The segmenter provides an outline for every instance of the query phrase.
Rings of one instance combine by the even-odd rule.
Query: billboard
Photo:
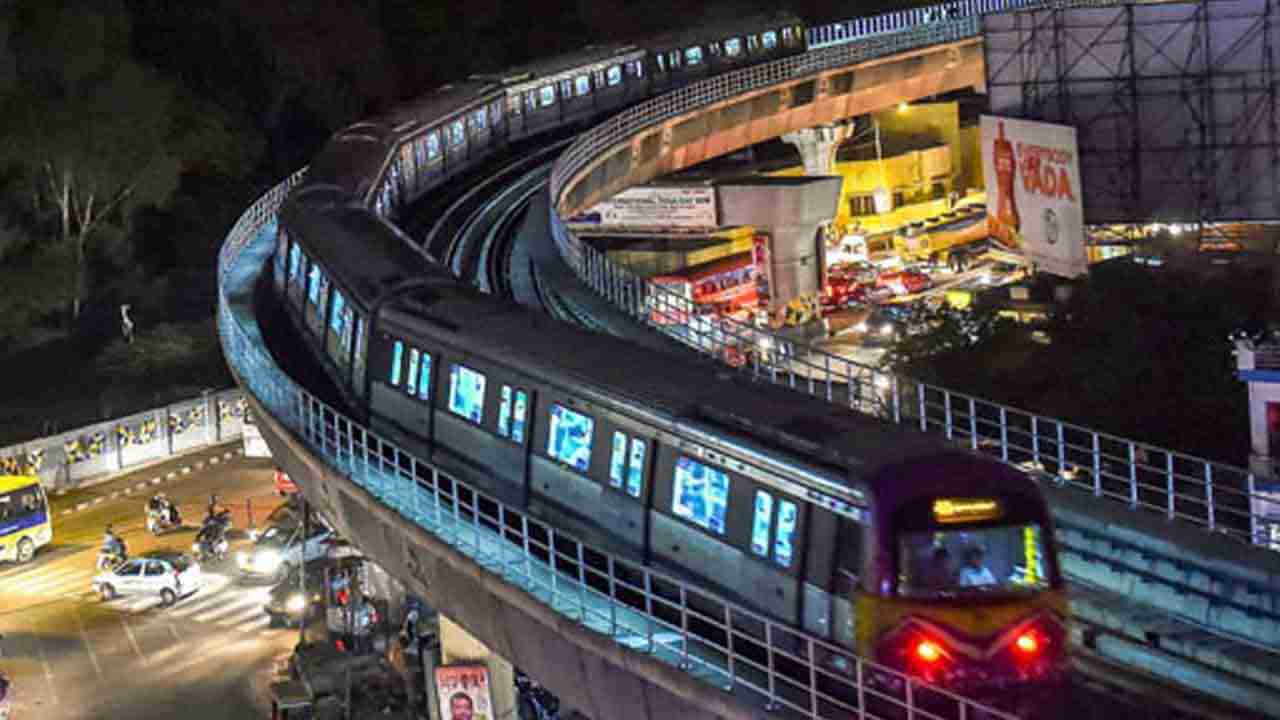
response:
[[[490,690],[488,669],[483,665],[453,665],[435,668],[435,679],[442,720],[494,720]]]
[[[643,187],[630,188],[569,219],[570,225],[640,228],[658,228],[705,229],[718,227],[714,188],[701,186],[693,187]]]
[[[1078,152],[1074,127],[985,115],[981,119],[981,138],[985,184],[987,189],[987,217],[991,237],[1008,250],[1020,253],[1039,270],[1065,277],[1074,277],[1087,272]]]

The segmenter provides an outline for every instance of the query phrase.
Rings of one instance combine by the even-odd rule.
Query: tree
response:
[[[91,285],[89,256],[93,243],[107,224],[124,225],[133,209],[146,204],[164,204],[178,184],[181,166],[175,151],[184,137],[174,123],[177,89],[131,57],[129,17],[117,2],[86,3],[25,0],[3,12],[10,35],[4,60],[16,70],[0,101],[0,163],[16,169],[37,218],[70,252],[72,273],[68,301],[72,318],[78,317]]]

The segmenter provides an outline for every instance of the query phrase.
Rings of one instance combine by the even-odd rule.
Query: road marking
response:
[[[148,659],[142,652],[130,625],[122,614],[119,619],[133,648],[144,666],[148,664]]]
[[[87,653],[96,672],[100,679],[104,679],[104,675],[97,656],[92,647],[91,643],[84,626],[79,610],[75,609],[73,613],[75,617],[79,631],[84,642]]]
[[[81,503],[77,504],[75,509],[78,511],[86,508],[89,507],[89,503],[85,502],[86,503]]]
[[[179,634],[175,626],[171,622],[166,624],[174,638],[176,642],[180,643],[182,642],[182,638]]]
[[[68,509],[64,509],[61,514],[64,515],[68,515],[72,514],[73,510],[73,509],[69,508]]]
[[[172,478],[176,477],[178,473],[174,471],[170,471],[172,472],[167,473],[165,477],[172,479]],[[152,484],[158,484],[161,478],[157,477],[152,480]]]
[[[47,659],[42,643],[37,640],[35,642],[38,655],[40,659],[48,686],[48,691],[54,705],[59,705],[59,699],[55,689],[56,687],[51,666]]]
[[[93,504],[99,504],[103,502],[106,498],[99,496],[101,497],[98,497],[93,500]]]
[[[186,475],[191,473],[191,468],[188,466],[184,466],[181,470],[182,474]]]

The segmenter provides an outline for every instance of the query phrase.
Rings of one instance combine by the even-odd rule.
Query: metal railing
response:
[[[583,134],[562,156],[552,172],[550,222],[559,251],[581,280],[624,312],[699,351],[740,366],[752,375],[895,421],[940,433],[1046,478],[1106,498],[1253,543],[1269,545],[1269,525],[1280,512],[1277,495],[1259,493],[1255,476],[1247,470],[1110,434],[906,378],[788,339],[780,334],[727,319],[695,316],[685,300],[669,290],[647,282],[573,236],[555,210],[598,157],[665,121],[737,95],[778,85],[796,77],[903,51],[975,36],[979,31],[978,17],[970,16],[888,34],[883,34],[715,77],[634,106]]]
[[[219,333],[225,356],[246,389],[326,463],[412,521],[584,627],[614,638],[619,644],[677,666],[710,685],[729,691],[746,692],[767,708],[806,718],[901,718],[929,720],[1012,717],[853,655],[850,651],[753,612],[668,575],[600,551],[479,492],[352,421],[307,392],[283,372],[267,352],[245,296],[275,247],[274,212],[301,172],[271,190],[246,211],[227,237],[219,256]],[[233,307],[229,292],[240,298],[241,316]]]

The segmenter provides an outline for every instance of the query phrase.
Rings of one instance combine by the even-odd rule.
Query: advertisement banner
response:
[[[714,187],[633,187],[597,204],[585,212],[568,220],[569,224],[575,226],[604,227],[650,228],[710,229],[718,226]]]
[[[758,233],[753,236],[753,264],[755,275],[757,302],[762,307],[769,307],[772,296],[772,270],[770,248],[770,235]]]
[[[440,703],[442,720],[493,720],[492,701],[490,690],[488,669],[483,665],[454,665],[435,668],[435,679],[438,699]]]
[[[988,224],[992,238],[1007,250],[1020,253],[1038,270],[1065,277],[1073,277],[1087,273],[1078,147],[1075,127],[985,115],[981,119],[981,141],[987,197]]]

